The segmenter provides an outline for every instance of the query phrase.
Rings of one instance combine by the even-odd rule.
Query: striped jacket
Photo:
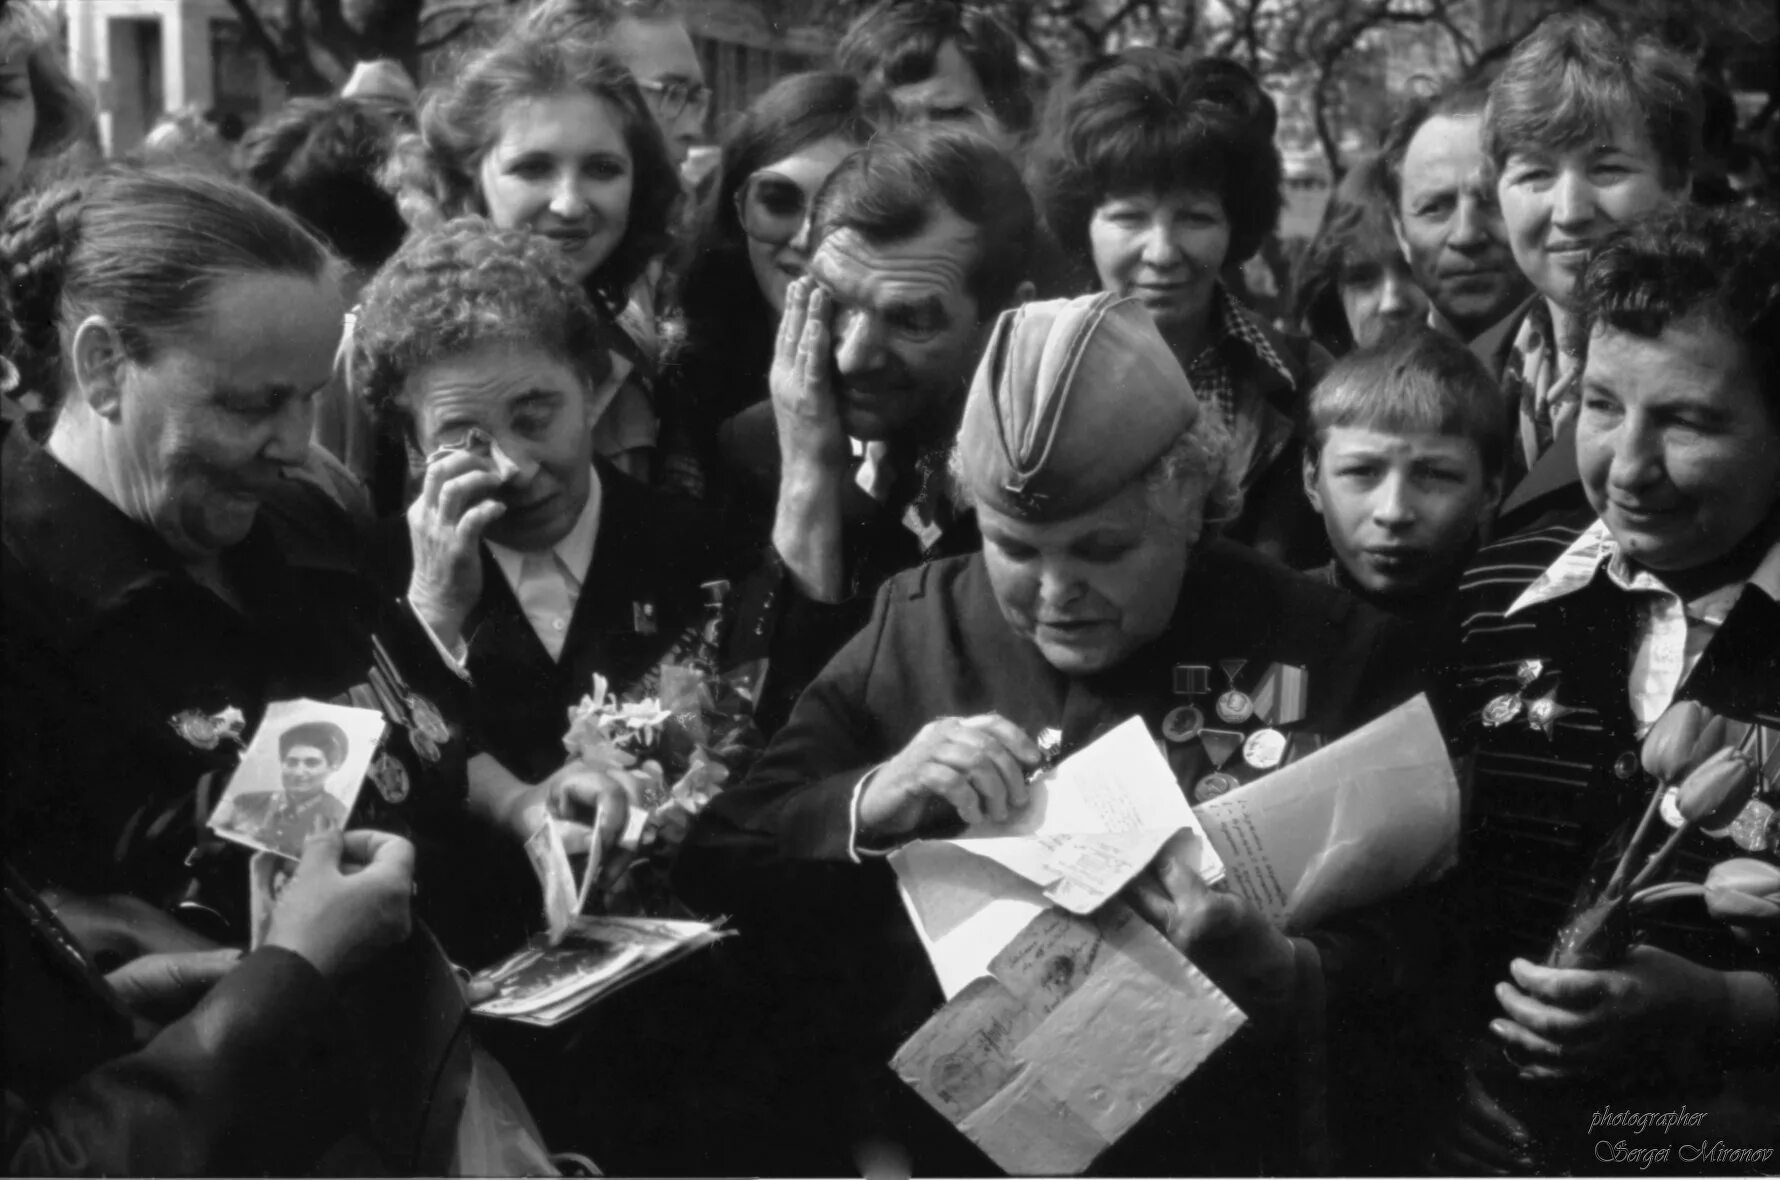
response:
[[[1443,677],[1441,711],[1456,754],[1472,757],[1462,858],[1471,887],[1470,929],[1476,985],[1482,989],[1505,977],[1512,956],[1542,960],[1583,888],[1597,889],[1611,871],[1656,786],[1640,766],[1639,728],[1627,692],[1640,603],[1600,572],[1580,590],[1509,613],[1516,600],[1593,522],[1592,513],[1492,544],[1481,551],[1459,587],[1458,649]],[[1756,586],[1746,588],[1677,691],[1677,699],[1696,699],[1730,718],[1768,727],[1768,791],[1780,776],[1780,605]],[[1698,908],[1677,905],[1640,931],[1640,940],[1722,969],[1775,969]],[[1719,860],[1751,855],[1727,839],[1696,832],[1678,851],[1671,876],[1697,882]],[[1483,720],[1490,702],[1517,695],[1526,703],[1510,721],[1492,726]],[[1535,710],[1542,698],[1556,704]]]

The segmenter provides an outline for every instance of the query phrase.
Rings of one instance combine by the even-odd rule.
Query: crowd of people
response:
[[[102,163],[78,150],[92,117],[36,0],[0,6],[0,324],[6,1168],[24,1174],[435,1174],[487,1167],[489,1137],[539,1139],[538,1168],[632,1174],[993,1174],[994,1165],[887,1065],[944,998],[885,860],[900,845],[1027,809],[1033,772],[1138,715],[1196,806],[1278,765],[1205,740],[1203,705],[1241,739],[1276,723],[1240,708],[1271,668],[1296,668],[1304,700],[1286,727],[1313,749],[1428,693],[1461,782],[1458,864],[1444,878],[1288,934],[1234,890],[1206,886],[1169,845],[1124,899],[1244,1011],[1244,1029],[1100,1159],[1108,1174],[1564,1174],[1633,1168],[1591,1111],[1693,1111],[1674,1170],[1768,1172],[1780,1129],[1780,217],[1708,179],[1696,65],[1664,43],[1589,12],[1552,15],[1496,62],[1413,102],[1333,192],[1279,323],[1245,301],[1240,268],[1275,238],[1283,201],[1276,106],[1247,68],[1226,59],[1142,48],[1080,64],[1038,101],[1006,28],[949,0],[882,0],[841,39],[832,68],[779,79],[726,128],[715,173],[688,178],[712,94],[673,0],[532,0],[418,89],[387,62],[332,97],[292,99],[220,151],[213,131],[169,129],[133,159]],[[642,686],[689,632],[745,667],[762,752],[696,815],[667,865],[676,912],[726,918],[738,936],[546,1033],[468,1019],[469,978],[540,928],[542,900],[523,847],[548,817],[582,825],[610,868],[649,790],[646,769],[565,758],[564,719],[598,677],[620,695]],[[352,811],[315,789],[300,858],[267,914],[252,913],[249,853],[206,823],[268,705],[299,699],[377,709],[388,729]],[[1754,771],[1735,818],[1674,816],[1675,876],[1707,897],[1641,915],[1624,956],[1558,966],[1546,955],[1576,901],[1653,822],[1666,780],[1644,739],[1678,707],[1706,709]],[[267,825],[345,760],[325,721],[281,741],[285,790],[224,804]],[[1730,861],[1759,880],[1727,911],[1711,892]],[[491,1072],[527,1110],[487,1130]]]

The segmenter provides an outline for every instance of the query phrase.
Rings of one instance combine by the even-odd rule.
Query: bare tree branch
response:
[[[416,50],[421,53],[432,52],[449,44],[473,30],[480,22],[475,15],[463,20],[449,31],[431,39],[420,41],[416,46]]]

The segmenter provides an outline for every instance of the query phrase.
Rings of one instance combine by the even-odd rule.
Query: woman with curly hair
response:
[[[58,52],[51,15],[34,0],[12,0],[0,7],[0,209],[17,186],[27,165],[52,157],[76,141],[91,122],[91,104],[71,78]]]
[[[1388,201],[1379,182],[1380,164],[1374,157],[1356,163],[1341,181],[1324,212],[1321,226],[1299,263],[1294,285],[1294,318],[1304,333],[1336,357],[1371,345],[1403,327],[1425,321],[1430,301],[1417,284],[1392,229]]]
[[[563,718],[598,672],[620,693],[657,664],[685,627],[699,621],[711,550],[695,507],[644,486],[595,453],[593,421],[609,361],[581,343],[609,329],[608,313],[589,300],[570,260],[545,237],[466,216],[414,235],[364,290],[349,359],[354,389],[426,459],[424,483],[404,522],[393,522],[382,549],[387,589],[405,596],[444,653],[472,683],[479,751],[469,762],[471,804],[521,836],[533,830],[549,793],[539,786],[564,771]],[[622,774],[591,779],[615,792]]]
[[[777,327],[787,290],[807,262],[799,235],[817,192],[838,163],[869,139],[873,129],[863,113],[859,81],[838,72],[812,72],[785,77],[755,101],[725,136],[719,183],[695,259],[687,274],[682,297],[688,336],[673,378],[674,404],[686,419],[686,432],[710,471],[717,427],[731,416],[768,396],[767,379]]]
[[[501,229],[525,229],[552,242],[593,301],[612,314],[596,348],[612,353],[610,371],[597,390],[592,420],[599,451],[629,473],[647,478],[660,431],[652,390],[654,371],[652,312],[618,330],[617,320],[652,260],[668,247],[670,218],[681,189],[654,118],[630,73],[592,43],[521,26],[443,74],[422,98],[419,133],[400,143],[390,174],[411,227],[424,231],[464,214],[481,214]]]
[[[1304,395],[1329,358],[1318,347],[1277,335],[1224,288],[1219,275],[1253,256],[1276,223],[1281,205],[1281,163],[1272,141],[1278,117],[1273,103],[1243,66],[1213,57],[1194,61],[1163,50],[1137,50],[1106,60],[1054,108],[1035,165],[1041,204],[1062,252],[1101,289],[1140,298],[1176,355],[1198,399],[1220,417],[1230,434],[1247,508],[1225,525],[1225,534],[1290,562],[1316,563],[1322,552],[1322,533],[1297,488],[1299,448],[1293,424]]]

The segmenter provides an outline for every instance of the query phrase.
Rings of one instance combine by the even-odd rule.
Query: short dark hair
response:
[[[1064,105],[1059,125],[1046,131],[1036,172],[1049,227],[1070,260],[1080,266],[1090,262],[1089,225],[1096,208],[1113,196],[1144,192],[1209,191],[1219,197],[1232,232],[1225,264],[1246,262],[1276,225],[1283,202],[1281,159],[1273,141],[1278,122],[1276,105],[1243,66],[1222,58],[1190,60],[1167,50],[1145,49],[1126,52],[1084,80]]]
[[[989,12],[951,0],[882,0],[852,23],[834,52],[837,65],[878,91],[924,81],[935,73],[937,56],[947,42],[955,43],[980,81],[990,109],[1004,127],[1023,134],[1032,125],[1033,107],[1019,63],[1018,47],[1011,33]]]
[[[1560,150],[1597,140],[1618,118],[1628,118],[1647,139],[1657,158],[1663,187],[1674,190],[1685,184],[1699,152],[1702,102],[1694,72],[1682,56],[1651,37],[1627,37],[1599,13],[1580,12],[1552,14],[1517,44],[1490,90],[1483,131],[1484,156],[1498,172],[1512,152],[1530,149]]]
[[[831,233],[850,228],[875,245],[904,241],[924,232],[937,208],[949,209],[978,229],[979,247],[967,278],[967,288],[976,300],[980,319],[986,322],[1011,302],[1019,286],[1027,279],[1036,235],[1036,211],[1012,160],[980,134],[960,127],[921,124],[890,132],[843,160],[819,191],[812,214],[812,250]]]
[[[319,750],[332,768],[337,768],[344,763],[350,747],[346,732],[337,724],[330,721],[311,721],[297,724],[283,731],[279,737],[279,752],[281,758],[288,755],[292,749],[301,746]]]
[[[862,145],[872,137],[875,128],[866,115],[859,81],[851,75],[833,71],[815,71],[785,76],[756,99],[725,133],[721,154],[720,181],[710,213],[712,245],[739,243],[743,237],[734,198],[744,182],[758,169],[823,140],[836,136]]]
[[[1780,431],[1780,286],[1780,216],[1768,210],[1731,206],[1709,208],[1680,204],[1620,227],[1593,251],[1577,285],[1568,346],[1579,355],[1586,355],[1587,342],[1596,331],[1613,331],[1653,340],[1671,326],[1696,321],[1713,325],[1746,349],[1763,389],[1776,429]]]
[[[1457,118],[1483,115],[1487,105],[1493,69],[1478,69],[1456,79],[1431,95],[1413,98],[1401,108],[1385,135],[1380,151],[1381,170],[1379,180],[1393,213],[1400,211],[1403,162],[1413,138],[1427,122],[1436,117]]]
[[[248,130],[237,151],[237,167],[242,180],[260,194],[294,214],[326,240],[349,264],[362,271],[375,270],[399,247],[407,229],[394,198],[378,181],[400,127],[391,105],[334,97],[293,99]]]
[[[238,275],[285,274],[320,280],[334,263],[325,247],[288,214],[238,184],[207,174],[114,165],[49,187],[11,203],[0,220],[0,261],[23,337],[19,367],[25,388],[58,400],[66,380],[63,363],[75,329],[87,315],[103,315],[116,329],[129,358],[140,363],[153,359],[167,334],[185,330],[205,315],[215,286]]]
[[[1384,168],[1381,158],[1374,156],[1357,161],[1343,178],[1327,204],[1320,227],[1297,264],[1294,286],[1293,317],[1305,331],[1338,355],[1352,349],[1355,345],[1340,298],[1341,277],[1348,266],[1357,261],[1402,257],[1393,231],[1390,212],[1381,179]]]
[[[1506,459],[1509,429],[1502,395],[1483,361],[1460,341],[1425,326],[1416,326],[1337,360],[1312,390],[1307,407],[1313,458],[1319,461],[1329,430],[1338,427],[1357,427],[1390,433],[1447,435],[1466,438],[1477,447],[1486,478],[1500,476]]]

